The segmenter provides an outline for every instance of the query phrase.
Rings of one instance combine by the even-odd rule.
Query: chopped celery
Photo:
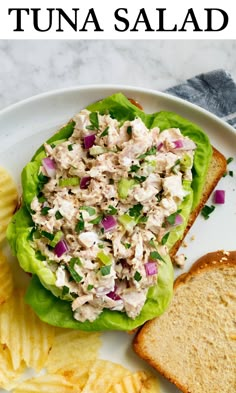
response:
[[[132,231],[137,222],[136,220],[127,214],[123,214],[125,215],[122,215],[118,217],[118,221],[122,224],[127,231]]]
[[[112,260],[112,257],[111,256],[106,254],[102,251],[100,251],[99,253],[98,251],[97,258],[105,265],[111,264]]]
[[[90,148],[89,151],[90,155],[95,156],[102,154],[107,152],[107,149],[101,146],[94,146]]]
[[[127,198],[129,191],[138,183],[133,179],[128,179],[122,178],[118,183],[118,194],[121,199]]]
[[[78,177],[73,177],[69,178],[63,178],[59,179],[59,186],[62,187],[72,186],[76,186],[80,184],[80,178]]]
[[[58,242],[60,241],[63,236],[63,232],[62,231],[58,231],[55,235],[53,239],[50,243],[51,248],[52,247],[55,247]]]
[[[192,161],[191,157],[187,154],[184,154],[180,161],[180,167],[182,171],[183,169],[183,171],[192,167]]]

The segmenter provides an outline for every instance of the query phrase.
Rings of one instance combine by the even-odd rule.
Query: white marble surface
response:
[[[0,45],[0,109],[25,98],[53,89],[88,84],[125,84],[162,90],[197,74],[219,68],[225,68],[236,80],[236,42],[232,40],[222,41],[198,40],[200,41],[160,40],[132,41],[128,40],[108,41],[97,40],[91,41],[18,41],[14,40],[10,41],[1,40]]]

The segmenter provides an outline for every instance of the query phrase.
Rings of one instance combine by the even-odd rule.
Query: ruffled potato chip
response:
[[[64,367],[57,370],[56,373],[63,376],[69,381],[73,384],[75,384],[82,390],[84,387],[88,379],[90,370],[94,363],[94,362],[95,361],[92,360],[88,361],[81,361],[69,366],[68,365]]]
[[[159,392],[159,384],[157,378],[152,374],[148,372],[144,371],[138,371],[122,378],[118,383],[114,384],[108,393],[155,393]]]
[[[65,377],[59,375],[55,375],[44,375],[36,378],[32,378],[18,385],[14,392],[15,393],[80,393],[81,391],[77,386],[70,383]]]
[[[28,305],[24,301],[24,290],[14,290],[11,297],[0,307],[0,342],[9,348],[14,370],[18,369],[22,361],[25,361],[26,366],[31,367],[38,371],[44,366],[53,343],[54,335],[54,327],[48,325],[40,320]]]
[[[13,289],[13,278],[12,274],[11,267],[5,256],[0,252],[0,305],[4,303],[11,296]]]
[[[16,208],[18,202],[18,198],[17,189],[15,184],[12,178],[8,172],[4,168],[0,167],[0,243],[5,237],[7,226]]]
[[[25,368],[25,364],[22,362],[17,370],[14,370],[13,367],[10,353],[7,347],[3,345],[0,345],[0,388],[7,389],[5,390],[10,390],[16,386],[20,379]]]
[[[88,379],[81,393],[108,393],[114,383],[115,385],[119,380],[130,374],[130,371],[118,364],[114,363],[110,361],[102,360],[96,360],[90,370]]]
[[[54,372],[61,368],[67,367],[81,361],[95,360],[98,356],[98,352],[101,345],[100,334],[96,332],[85,332],[76,330],[60,329],[56,329],[56,333],[53,346],[45,366],[49,372]]]

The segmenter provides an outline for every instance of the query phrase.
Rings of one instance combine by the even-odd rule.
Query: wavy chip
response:
[[[101,346],[100,333],[94,332],[84,332],[75,330],[61,329],[56,329],[56,333],[52,349],[49,355],[47,362],[45,366],[49,372],[54,372],[59,369],[69,367],[77,362],[82,361],[95,360],[98,356],[98,352]]]
[[[159,392],[159,384],[157,378],[152,374],[145,371],[138,371],[121,379],[118,383],[114,384],[108,393],[155,393]]]
[[[67,380],[73,384],[75,384],[82,390],[84,387],[88,379],[90,370],[94,363],[94,360],[91,360],[87,361],[81,361],[69,366],[68,365],[65,367],[57,370],[56,373],[57,374],[64,376]]]
[[[65,377],[57,375],[44,375],[40,377],[30,379],[18,385],[14,392],[15,393],[80,393],[80,389],[76,386],[70,383]]]
[[[2,345],[0,345],[0,388],[7,389],[5,390],[10,390],[15,387],[20,379],[25,368],[23,361],[20,366],[17,370],[12,369],[14,368],[13,367],[10,353],[7,347]]]
[[[11,295],[13,291],[13,278],[12,274],[11,267],[5,256],[0,252],[0,305],[6,301]]]
[[[24,360],[27,366],[33,368],[38,371],[44,366],[53,343],[54,335],[54,327],[50,326],[39,320],[39,319],[29,306],[24,301],[24,290],[14,290],[11,297],[0,307],[0,342],[9,348],[14,370],[18,369],[22,361]]]
[[[6,230],[12,216],[16,208],[18,200],[17,188],[12,178],[8,172],[4,168],[0,167],[0,242],[5,238]]]
[[[108,393],[114,383],[115,385],[119,380],[130,374],[130,371],[118,364],[109,361],[103,360],[96,360],[90,370],[88,379],[81,393],[90,393],[94,392],[99,393]]]

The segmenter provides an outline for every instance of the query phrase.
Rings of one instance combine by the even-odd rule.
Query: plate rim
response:
[[[116,84],[87,84],[85,85],[79,85],[68,87],[61,88],[57,89],[52,89],[45,92],[33,95],[9,105],[7,107],[0,109],[0,118],[6,115],[12,111],[17,110],[24,106],[45,98],[51,98],[54,96],[65,95],[63,94],[74,92],[86,92],[90,91],[109,90],[115,90],[119,91],[126,90],[130,90],[139,93],[147,94],[152,95],[166,99],[174,103],[178,103],[198,113],[198,114],[208,118],[217,123],[221,126],[226,128],[229,132],[236,136],[236,129],[229,124],[224,120],[219,117],[206,109],[199,106],[186,100],[181,98],[159,90],[152,89],[130,85]]]

